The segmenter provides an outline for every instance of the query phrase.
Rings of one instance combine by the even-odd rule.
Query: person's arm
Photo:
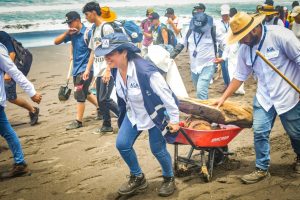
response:
[[[237,67],[235,72],[234,77],[226,90],[220,99],[219,99],[212,104],[213,105],[217,106],[218,109],[226,100],[229,97],[240,87],[245,80],[247,80],[249,75],[253,72],[253,70],[251,66],[247,66],[245,62],[245,51],[242,47],[241,49],[240,47],[238,55]]]
[[[14,52],[10,52],[9,55],[10,59],[14,62],[15,61],[16,53]],[[4,80],[7,82],[11,81],[11,77],[6,73],[4,75]]]
[[[31,98],[34,102],[39,103],[41,102],[42,96],[36,92],[32,83],[28,81],[28,79],[24,76],[22,72],[18,70],[16,66],[12,61],[8,55],[0,54],[0,68],[16,81],[16,82]]]
[[[164,43],[164,45],[168,45],[168,33],[166,28],[161,28],[161,32]]]
[[[216,105],[217,107],[218,108],[222,106],[223,104],[227,99],[229,97],[242,85],[243,81],[240,81],[234,78],[233,78],[228,87],[220,99],[219,98],[216,102],[215,101],[213,105]]]
[[[54,43],[56,45],[58,45],[64,42],[66,43],[66,42],[70,41],[71,37],[70,39],[70,36],[78,32],[79,31],[75,28],[72,28],[68,29],[68,30],[57,37],[55,38]]]
[[[179,110],[178,106],[177,106],[174,98],[173,98],[171,89],[169,87],[162,76],[159,72],[158,72],[151,74],[150,81],[150,85],[154,92],[159,96],[163,103],[170,118],[169,126],[172,128],[171,132],[175,132],[179,130]]]
[[[176,36],[177,35],[180,33],[181,30],[182,29],[176,26],[171,18],[168,18],[168,22],[172,27]]]
[[[151,33],[147,33],[145,32],[143,33],[145,37],[150,38],[154,37],[153,36],[151,31]]]

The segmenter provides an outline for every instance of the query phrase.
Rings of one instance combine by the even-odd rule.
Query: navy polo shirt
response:
[[[10,53],[15,52],[11,39],[10,35],[7,33],[3,31],[0,31],[0,43],[2,43],[7,49],[9,54]]]
[[[86,69],[90,54],[90,49],[88,48],[88,44],[91,37],[92,30],[91,29],[89,30],[86,39],[85,37],[87,26],[86,28],[83,24],[82,27],[79,33],[73,35],[69,35],[65,38],[64,42],[66,43],[69,41],[73,42],[72,43],[73,49],[73,73],[72,71],[73,76],[76,76],[81,73],[85,71]],[[87,41],[84,40],[88,39],[87,40]]]

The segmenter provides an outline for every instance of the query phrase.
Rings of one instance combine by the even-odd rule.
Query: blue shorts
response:
[[[5,83],[5,89],[6,95],[6,99],[10,101],[10,100],[14,100],[17,99],[16,87],[16,83],[12,78],[11,81],[4,81]]]

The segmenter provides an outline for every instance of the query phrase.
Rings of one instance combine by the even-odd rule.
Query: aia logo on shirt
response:
[[[274,47],[268,47],[267,49],[267,53],[274,52],[275,51]]]
[[[138,89],[139,87],[139,86],[136,82],[132,82],[131,84],[130,82],[130,88],[133,88]]]

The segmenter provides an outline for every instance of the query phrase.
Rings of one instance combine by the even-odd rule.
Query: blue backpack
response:
[[[143,33],[140,27],[137,25],[132,21],[123,20],[121,21],[107,22],[104,24],[109,24],[113,28],[115,32],[123,33],[127,35],[130,39],[132,43],[138,43],[142,42],[143,38]],[[104,36],[103,31],[103,24],[101,32],[101,37],[103,37]]]
[[[132,43],[138,43],[142,42],[143,38],[143,33],[140,27],[132,21],[128,21],[126,20],[122,22],[122,26],[124,29],[126,33],[130,38]]]

